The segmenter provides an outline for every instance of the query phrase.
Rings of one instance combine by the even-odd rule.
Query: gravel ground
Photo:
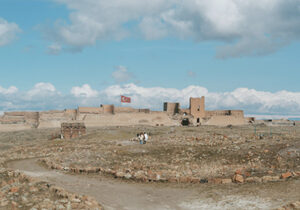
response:
[[[39,157],[50,167],[58,169],[63,172],[50,173],[49,169],[43,172],[41,166],[34,162],[28,162],[32,165],[24,169],[29,176],[36,176],[46,182],[50,181],[76,194],[86,194],[94,197],[105,206],[114,209],[128,208],[133,209],[144,207],[149,209],[157,204],[159,209],[272,209],[299,200],[300,194],[299,178],[300,170],[300,127],[269,127],[258,125],[259,126],[225,127],[202,126],[198,127],[108,127],[89,129],[87,135],[80,138],[67,141],[55,138],[59,136],[59,129],[39,129],[24,131],[0,133],[0,167],[7,167],[7,161]],[[146,145],[140,145],[134,138],[136,134],[143,131],[148,132],[151,137]],[[114,200],[121,196],[125,196],[122,202],[117,202],[118,206],[114,206]],[[90,183],[84,187],[84,182],[77,184],[81,180],[85,180]],[[77,180],[74,184],[70,183],[71,177]],[[49,193],[44,198],[52,199]],[[109,200],[107,195],[115,195]],[[92,187],[97,185],[101,190]],[[251,181],[256,180],[255,183],[247,183]],[[51,178],[46,174],[53,174]],[[0,176],[0,183],[4,178]],[[217,183],[230,183],[221,185]],[[13,169],[21,169],[19,166]]]

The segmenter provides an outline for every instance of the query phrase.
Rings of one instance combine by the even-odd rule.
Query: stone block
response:
[[[279,181],[277,180],[279,180],[279,176],[263,176],[262,179],[263,182]]]
[[[233,181],[237,183],[244,183],[244,177],[243,176],[239,174],[235,174],[233,178]]]
[[[291,172],[287,172],[282,174],[281,175],[281,179],[284,179],[292,177],[292,173]]]
[[[19,191],[19,187],[12,187],[10,190],[10,192],[15,193]]]
[[[232,183],[232,179],[228,179],[230,178],[226,179],[222,179],[221,183],[223,184],[227,184]]]
[[[248,179],[247,177],[245,181],[249,183],[258,183],[262,182],[262,178],[258,177],[248,177]]]

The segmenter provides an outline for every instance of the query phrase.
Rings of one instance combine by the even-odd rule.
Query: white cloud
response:
[[[62,49],[61,45],[57,44],[53,43],[55,44],[52,44],[49,46],[48,47],[47,53],[50,55],[56,55],[60,54],[60,53]]]
[[[162,110],[163,102],[179,102],[182,107],[188,107],[190,97],[195,97],[206,96],[206,110],[227,109],[240,109],[244,110],[246,114],[288,116],[299,116],[300,110],[300,92],[280,91],[276,92],[258,91],[253,89],[243,88],[238,88],[230,92],[209,92],[206,88],[199,86],[189,86],[183,89],[154,87],[148,88],[140,86],[134,84],[118,85],[109,86],[103,90],[94,90],[90,85],[86,84],[80,87],[72,87],[70,94],[61,94],[51,83],[38,83],[30,90],[25,92],[19,91],[13,86],[9,88],[0,88],[0,110],[4,111],[17,110],[43,110],[56,109],[75,108],[78,106],[99,106],[99,104],[111,104],[120,105],[120,95],[128,96],[132,98],[131,106],[138,108],[150,108],[154,110]]]
[[[225,44],[217,48],[217,56],[223,58],[235,56],[269,54],[292,42],[300,39],[300,0],[242,0],[190,0],[186,1],[176,0],[64,0],[52,0],[62,4],[65,4],[70,11],[69,22],[59,21],[55,24],[53,31],[48,36],[55,42],[63,44],[75,49],[80,50],[87,46],[93,45],[99,40],[106,40],[108,39],[119,40],[129,36],[136,36],[138,33],[146,39],[158,39],[170,36],[182,39],[193,39],[197,42],[208,41],[220,41]]]
[[[12,86],[8,88],[4,88],[0,86],[0,94],[5,94],[3,95],[12,94],[18,92],[18,89],[14,86]]]
[[[6,45],[10,43],[16,38],[16,34],[20,32],[21,30],[17,24],[15,23],[10,23],[8,22],[4,19],[0,17],[0,47]]]
[[[118,83],[127,82],[133,78],[135,76],[130,72],[128,72],[127,68],[123,66],[117,66],[115,71],[112,74],[113,79]]]
[[[26,95],[31,98],[37,96],[44,96],[46,97],[50,95],[58,94],[60,92],[57,92],[55,86],[50,83],[46,83],[40,82],[42,83],[37,83],[32,89],[28,91]]]
[[[97,91],[92,89],[89,84],[84,84],[83,86],[79,87],[73,87],[71,90],[71,94],[75,96],[76,97],[87,97],[85,98],[95,97],[99,94],[98,93]]]
[[[111,102],[118,103],[119,95],[123,94],[132,97],[132,105],[135,107],[147,107],[161,110],[163,102],[167,101],[176,102],[180,102],[182,107],[188,107],[189,97],[195,97],[206,96],[206,107],[208,110],[221,109],[240,109],[245,110],[246,113],[261,114],[296,114],[300,112],[300,92],[279,91],[274,93],[245,88],[238,88],[231,92],[225,92],[221,93],[213,92],[209,92],[206,88],[199,86],[189,86],[183,89],[163,88],[159,87],[149,88],[140,87],[133,84],[128,84],[123,86],[117,85],[109,87],[102,92]]]
[[[16,87],[12,88],[7,94],[0,95],[0,110],[6,111],[15,110],[37,110],[57,108],[63,108],[66,104],[65,100],[60,92],[56,90],[56,88],[50,83],[37,83],[33,88],[27,91],[17,91]]]
[[[162,108],[163,102],[170,101],[176,102],[180,102],[182,106],[187,106],[189,102],[189,97],[195,97],[205,95],[208,93],[207,89],[202,87],[196,86],[190,86],[181,90],[173,88],[163,88],[159,87],[147,88],[135,85],[136,84],[127,84],[123,86],[117,85],[111,86],[105,89],[102,93],[108,98],[118,104],[120,95],[130,96],[132,99],[132,104],[134,107],[153,108],[151,109],[161,110]]]
[[[168,29],[164,23],[163,23],[159,17],[147,17],[143,18],[139,25],[139,27],[143,36],[148,40],[154,40],[163,38],[167,36],[168,36]]]
[[[253,89],[239,88],[231,92],[221,93],[217,94],[213,94],[212,93],[213,97],[208,96],[208,103],[210,107],[215,108],[227,108],[231,107],[234,108],[245,109],[249,113],[260,113],[265,114],[263,113],[276,114],[294,114],[300,111],[300,92],[293,92],[281,91],[274,93],[262,91],[258,91]]]

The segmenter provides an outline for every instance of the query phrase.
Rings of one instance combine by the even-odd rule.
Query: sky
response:
[[[75,108],[79,106],[98,106],[102,104],[112,104],[120,105],[120,94],[132,97],[131,106],[161,110],[163,101],[180,102],[183,107],[187,107],[189,97],[206,96],[206,109],[243,109],[247,115],[281,115],[300,116],[300,41],[300,0],[124,0],[0,0],[0,112],[18,110],[41,110]]]

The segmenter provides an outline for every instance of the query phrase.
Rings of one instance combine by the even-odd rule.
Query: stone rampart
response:
[[[40,112],[39,121],[39,128],[56,128],[61,126],[59,125],[63,122],[65,122],[75,120],[75,118],[74,113],[70,112],[62,111],[43,111],[45,112]]]
[[[213,111],[206,111],[205,116],[207,118],[215,116],[232,116],[244,118],[244,112],[241,110],[215,110]]]
[[[190,122],[195,125],[205,124],[210,125],[240,125],[252,122],[251,120],[244,118],[244,112],[241,110],[225,110],[205,111],[205,98],[204,96],[200,98],[190,98],[190,107],[187,109],[180,109],[180,104],[165,102],[163,112],[156,111],[152,111],[149,109],[137,109],[129,107],[116,107],[113,105],[101,105],[98,107],[79,107],[76,109],[66,109],[62,111],[52,110],[54,111],[34,112],[5,112],[3,116],[0,119],[0,125],[15,125],[30,126],[33,128],[59,128],[62,122],[66,122],[83,121],[88,127],[105,126],[117,126],[146,125],[179,125],[183,118],[187,118],[188,116]],[[1,127],[6,129],[10,126],[3,126]]]
[[[99,107],[78,107],[77,111],[78,115],[79,113],[82,114],[99,114],[103,113],[103,108]]]
[[[86,115],[84,120],[83,121],[87,127],[111,126],[121,126],[142,125],[149,125],[153,126],[160,125],[165,125],[170,126],[175,125],[179,125],[179,121],[173,120],[165,113],[163,112],[157,112],[145,113],[139,112],[141,113],[120,113],[112,115]]]
[[[226,115],[214,115],[203,122],[200,124],[207,125],[225,126],[230,125],[243,125],[247,124],[246,120],[244,118],[240,117],[233,116],[229,115],[225,116]]]
[[[114,107],[114,111],[116,114],[119,113],[141,113],[139,112],[145,113],[149,113],[151,112],[150,109],[137,109],[130,107]]]
[[[164,105],[164,110],[167,114],[171,115],[175,115],[175,114],[179,113],[180,108],[180,104],[179,103],[175,103],[165,102]]]
[[[64,111],[66,115],[70,115],[74,117],[74,120],[76,118],[77,110],[75,109],[65,109],[65,111]]]
[[[114,105],[101,105],[100,109],[101,107],[102,109],[102,113],[105,114],[114,114],[115,110],[115,109]]]
[[[115,113],[138,113],[139,112],[138,109],[136,109],[129,107],[115,107]]]
[[[0,119],[0,124],[22,124],[27,125],[32,127],[36,127],[38,126],[39,114],[38,112],[5,112],[3,116]]]

